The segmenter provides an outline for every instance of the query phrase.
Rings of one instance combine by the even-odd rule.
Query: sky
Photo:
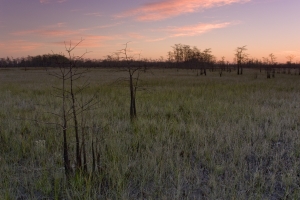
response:
[[[128,42],[128,53],[137,59],[141,58],[154,59],[167,59],[168,51],[172,51],[172,46],[179,43],[196,47],[201,50],[209,48],[219,61],[224,56],[226,61],[233,62],[236,47],[246,46],[248,57],[258,59],[274,54],[278,62],[287,62],[287,56],[293,56],[293,62],[300,62],[300,0],[12,0],[0,0],[0,58],[7,57],[23,57],[57,53],[66,53],[66,46],[73,45],[83,40],[72,53],[79,56],[87,52],[84,58],[103,59],[108,55],[112,55],[125,47],[124,44]]]

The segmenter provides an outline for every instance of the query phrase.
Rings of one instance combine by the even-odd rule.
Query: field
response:
[[[224,72],[221,78],[217,72],[208,72],[207,76],[196,76],[196,71],[170,69],[141,73],[143,90],[137,92],[137,119],[131,123],[129,113],[129,90],[127,82],[115,83],[119,77],[127,77],[127,73],[98,69],[94,69],[83,78],[89,79],[90,87],[85,90],[82,98],[88,98],[97,93],[97,103],[92,110],[86,112],[81,116],[85,122],[89,174],[76,174],[67,182],[64,172],[62,143],[63,139],[59,115],[61,108],[61,99],[54,96],[55,87],[60,87],[61,81],[56,79],[43,69],[31,69],[26,71],[19,69],[0,69],[0,199],[221,199],[299,199],[300,193],[300,76],[277,73],[275,78],[267,79],[265,74],[245,69],[244,74],[239,76],[234,72]],[[92,141],[96,141],[100,162],[95,172],[91,174],[92,150]],[[72,131],[68,130],[71,153],[71,163],[74,163],[74,139]]]

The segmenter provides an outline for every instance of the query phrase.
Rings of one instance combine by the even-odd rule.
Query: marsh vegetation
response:
[[[53,95],[53,86],[60,87],[60,82],[52,76],[48,75],[49,71],[59,69],[30,69],[26,71],[16,68],[0,70],[0,133],[1,137],[0,156],[0,199],[219,199],[297,199],[300,195],[300,170],[299,166],[300,150],[300,119],[299,115],[300,83],[299,76],[280,74],[274,79],[268,79],[257,71],[244,69],[243,76],[238,76],[234,73],[224,73],[221,78],[218,72],[212,72],[203,77],[196,76],[194,70],[154,69],[151,74],[141,72],[142,84],[148,87],[147,91],[137,94],[137,104],[138,118],[132,122],[128,110],[130,103],[128,84],[111,84],[120,77],[128,77],[126,72],[103,69],[94,69],[86,75],[90,83],[89,88],[85,89],[82,96],[89,99],[98,91],[97,106],[85,113],[84,120],[86,152],[88,166],[87,173],[77,173],[68,180],[64,174],[62,129],[57,126],[59,119],[51,113],[61,110],[61,100]],[[68,128],[71,166],[76,163],[76,141]],[[93,157],[96,157],[96,169],[92,169]]]

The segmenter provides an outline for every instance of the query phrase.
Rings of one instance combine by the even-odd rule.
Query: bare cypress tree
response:
[[[72,56],[71,53],[83,40],[80,40],[76,45],[72,46],[71,41],[69,46],[65,45],[65,49],[68,54],[68,58],[64,56],[57,56],[62,60],[57,60],[59,71],[50,72],[50,76],[51,75],[57,78],[62,81],[61,88],[55,88],[57,93],[56,96],[62,99],[62,113],[55,115],[61,118],[62,122],[63,137],[64,139],[63,143],[64,149],[64,160],[65,172],[68,178],[72,171],[73,171],[70,164],[69,156],[70,154],[68,144],[68,139],[67,135],[68,131],[74,130],[75,140],[75,168],[77,172],[83,171],[87,172],[87,158],[86,154],[85,131],[85,124],[86,120],[84,119],[83,112],[88,110],[95,105],[96,101],[96,94],[90,99],[86,101],[79,101],[77,97],[80,94],[88,87],[89,83],[79,86],[75,87],[75,82],[82,78],[90,70],[87,68],[81,68],[77,67],[77,62],[82,59],[84,55],[89,52],[84,53],[80,56]],[[71,120],[73,129],[70,129],[68,124]],[[81,115],[81,125],[79,118]],[[81,134],[81,140],[79,139]]]
[[[49,73],[50,75],[55,77],[61,80],[61,88],[58,88],[54,87],[58,93],[54,95],[60,98],[61,98],[62,102],[61,106],[62,106],[60,114],[56,114],[52,113],[56,116],[60,117],[62,122],[59,125],[61,126],[63,135],[63,156],[64,162],[65,174],[67,178],[68,179],[72,171],[71,164],[70,166],[69,154],[68,139],[67,135],[69,116],[68,118],[67,103],[68,93],[66,87],[66,80],[67,82],[69,76],[69,72],[66,67],[66,61],[58,58],[62,58],[60,57],[56,56],[56,64],[58,65],[59,71],[59,72],[54,71]]]
[[[76,107],[74,91],[74,80],[76,75],[74,71],[74,69],[76,65],[76,61],[72,58],[71,53],[76,47],[77,45],[82,42],[82,39],[79,43],[73,47],[72,48],[71,43],[70,41],[70,46],[67,48],[66,46],[66,50],[68,54],[69,58],[69,72],[70,88],[69,92],[71,96],[71,101],[72,107],[71,105],[72,111],[74,124],[74,128],[76,141],[76,168],[77,170],[81,168],[82,166],[82,164],[80,152],[80,143],[79,139],[78,122],[76,110],[77,109]]]
[[[241,47],[237,47],[235,56],[236,56],[237,66],[237,74],[239,75],[241,74],[242,76],[243,72],[243,66],[242,68],[243,63],[246,59],[247,58],[247,54],[246,54],[243,52],[247,50],[246,47],[247,46],[243,46]]]
[[[272,71],[272,76],[274,79],[275,75],[275,70],[276,58],[274,54],[272,52],[270,55],[269,53],[270,61],[270,66],[271,66],[269,70],[270,70],[269,75],[268,79],[269,77],[270,79],[270,74]]]
[[[139,81],[140,72],[143,68],[139,62],[135,61],[133,57],[128,55],[129,50],[128,49],[128,42],[127,43],[123,45],[125,45],[124,49],[121,49],[119,52],[125,56],[122,57],[126,64],[126,65],[123,70],[124,71],[128,72],[129,78],[128,82],[129,80],[130,99],[130,118],[132,122],[137,116],[136,105],[136,93],[138,88],[139,88],[138,84],[140,80]]]

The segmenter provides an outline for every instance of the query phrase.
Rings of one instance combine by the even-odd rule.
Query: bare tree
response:
[[[270,55],[269,53],[270,60],[270,64],[273,65],[276,63],[276,58],[274,54],[272,52]]]
[[[123,70],[125,70],[127,73],[128,71],[129,79],[130,101],[130,118],[132,122],[137,116],[136,105],[136,93],[138,88],[139,88],[138,84],[140,80],[139,81],[140,72],[143,68],[143,66],[141,66],[139,62],[135,62],[134,57],[129,55],[128,42],[124,44],[125,47],[119,51],[122,55],[123,53],[123,57],[122,57],[126,64],[126,65]]]
[[[286,64],[287,64],[288,71],[289,75],[291,73],[290,70],[292,68],[293,62],[292,64],[294,57],[295,59],[295,55],[291,54],[286,57],[288,60]],[[299,70],[299,75],[300,73],[300,68]],[[295,72],[296,74],[296,71]]]
[[[213,63],[215,58],[214,57],[211,53],[212,53],[211,49],[209,48],[208,48],[204,50],[201,55],[202,66],[203,72],[205,75],[206,77],[206,69]]]
[[[285,57],[288,59],[288,63],[292,64],[292,62],[295,57],[295,55],[291,54]]]
[[[51,113],[56,116],[60,117],[62,122],[63,123],[59,124],[62,128],[63,136],[63,148],[65,173],[68,178],[73,171],[70,164],[70,154],[68,144],[67,132],[72,130],[68,127],[73,127],[75,139],[75,168],[76,172],[87,171],[87,162],[85,138],[85,130],[84,126],[86,121],[83,116],[83,112],[88,110],[95,105],[96,101],[96,94],[91,98],[85,101],[76,96],[81,95],[82,98],[82,92],[90,85],[86,82],[82,85],[76,87],[75,82],[83,77],[90,70],[87,68],[81,68],[77,67],[77,62],[80,61],[87,52],[84,53],[80,56],[75,56],[71,55],[72,51],[84,40],[80,40],[80,41],[72,47],[71,41],[68,47],[65,43],[65,49],[67,53],[68,57],[62,56],[57,56],[56,62],[58,66],[59,71],[50,72],[50,76],[51,75],[61,80],[61,87],[54,87],[56,92],[54,95],[62,99],[62,106],[61,113]],[[58,58],[64,58],[59,60]],[[81,140],[79,139],[81,134]]]
[[[225,64],[226,66],[225,62],[225,58],[223,55],[222,60],[219,61],[220,68],[219,71],[220,69],[219,74],[221,78],[222,74],[222,73],[225,69]]]
[[[247,55],[248,54],[244,53],[247,49],[246,50],[246,46],[241,46],[243,47],[237,47],[235,51],[236,52],[235,57],[236,55],[237,67],[237,74],[239,75],[241,74],[242,76],[243,72],[243,68],[242,66],[245,61],[247,57]]]
[[[276,63],[276,58],[274,54],[272,53],[270,54],[269,55],[270,59],[269,61],[269,65],[267,69],[267,78],[271,78],[271,72],[272,74],[273,79],[275,76],[275,66],[274,66]]]
[[[174,58],[173,52],[169,51],[167,57],[168,55],[168,62],[172,62],[173,60],[173,56]]]
[[[57,56],[56,59],[56,64],[57,64],[59,68],[59,72],[53,72],[49,74],[61,80],[61,88],[55,88],[57,92],[54,96],[58,97],[62,100],[61,107],[62,105],[61,111],[62,112],[58,114],[54,113],[51,113],[61,118],[62,123],[57,125],[61,126],[63,135],[63,154],[65,173],[67,178],[68,178],[72,171],[71,164],[70,166],[69,151],[67,133],[69,119],[68,115],[67,100],[68,93],[66,87],[66,83],[68,79],[69,73],[67,68],[66,67],[66,63],[60,60],[59,61]]]

